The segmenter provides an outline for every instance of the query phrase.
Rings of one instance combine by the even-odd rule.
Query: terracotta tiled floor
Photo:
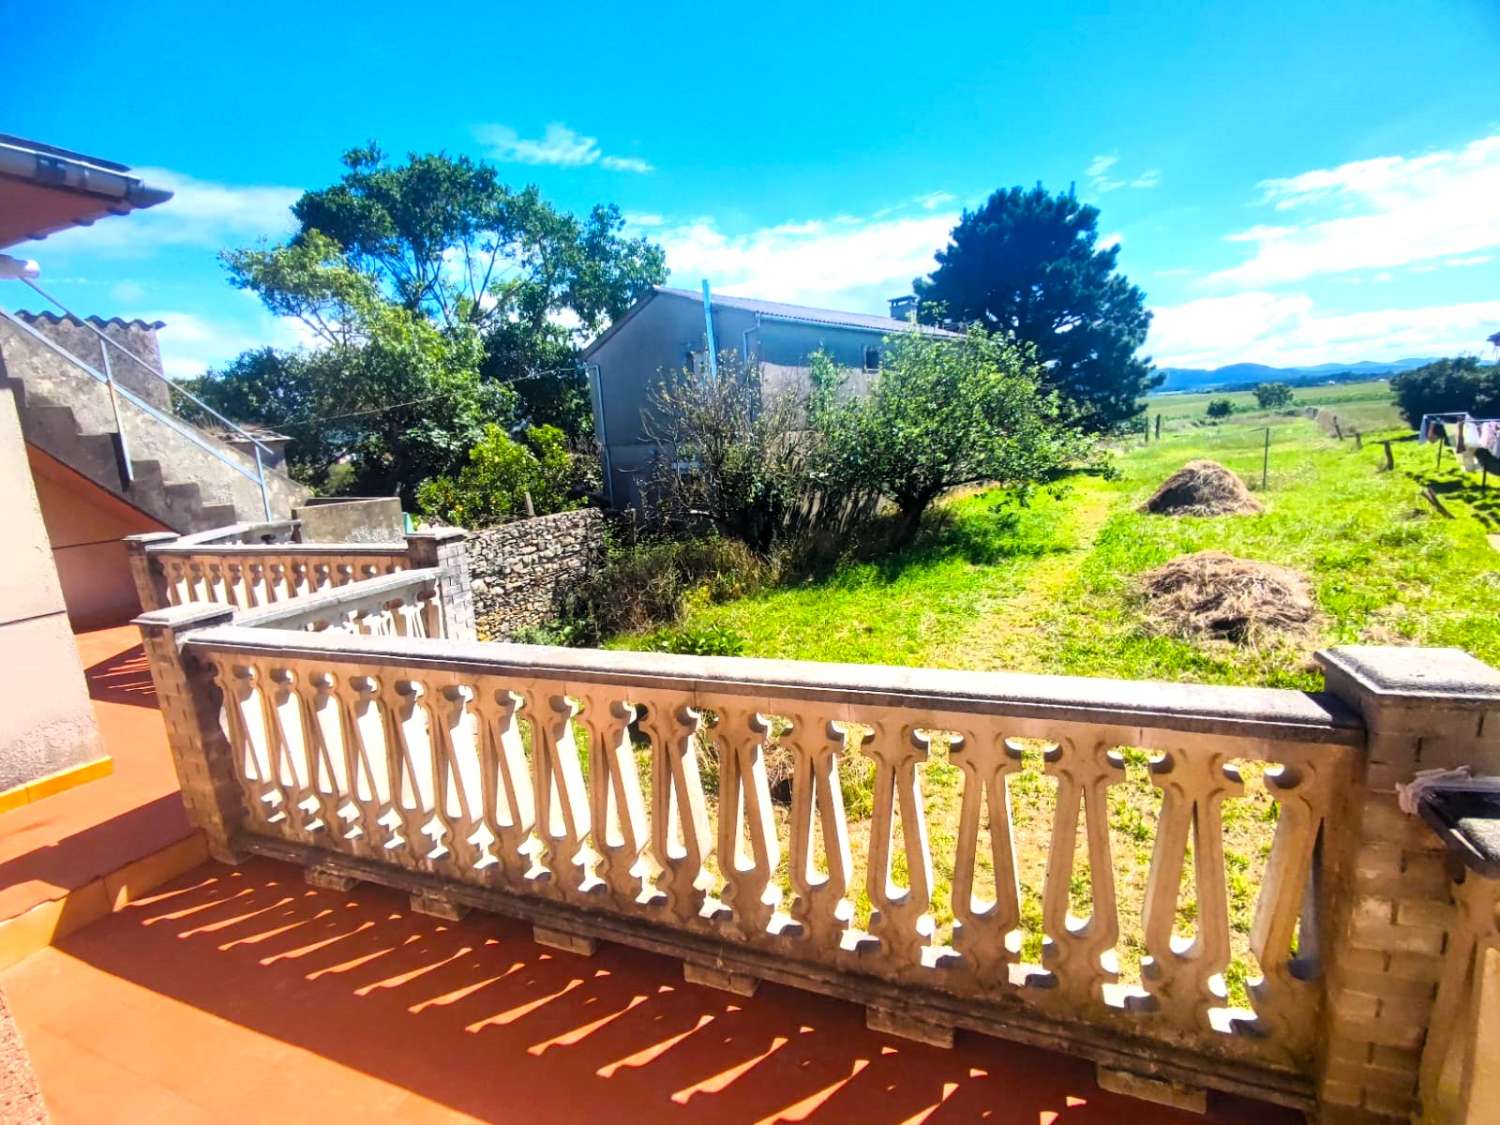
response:
[[[259,860],[237,868],[206,865],[18,964],[0,977],[54,1122],[429,1121],[622,1122],[808,1120],[1107,1123],[1205,1121],[1101,1092],[1087,1064],[1047,1052],[963,1033],[949,1052],[867,1032],[858,1007],[767,984],[750,1000],[687,985],[674,961],[607,945],[591,960],[542,949],[519,924],[481,914],[454,925],[410,913],[405,898],[368,886],[346,894],[308,888],[295,869]],[[91,878],[102,850],[75,842],[80,831],[106,833],[133,846],[183,830],[179,813],[162,802],[166,753],[154,712],[138,708],[134,723],[116,714],[105,726],[120,767],[118,801],[93,794],[96,813],[129,819],[130,831],[56,818],[54,832],[35,836],[52,857],[45,866],[15,854],[4,862],[50,887]],[[1208,1120],[1272,1125],[1298,1116],[1236,1099],[1213,1099]],[[128,699],[139,681],[121,672],[110,688]],[[143,806],[169,818],[170,830],[140,816]]]
[[[187,836],[190,831],[179,797],[175,773],[164,743],[164,733],[137,628],[129,625],[77,635],[76,639],[106,747],[113,760],[113,774],[0,815],[0,920],[8,919]]]

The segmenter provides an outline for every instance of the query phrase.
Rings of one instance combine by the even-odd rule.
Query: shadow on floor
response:
[[[186,836],[191,832],[180,796],[174,792],[125,811],[46,845],[36,846],[0,864],[0,888],[17,888],[34,880],[49,886],[73,889]]]
[[[520,923],[482,914],[455,925],[412,914],[404,897],[370,886],[345,894],[308,888],[295,868],[258,860],[234,869],[211,864],[59,944],[62,951],[110,974],[482,1119],[539,1122],[708,1120],[734,1123],[782,1120],[899,1122],[907,1120],[1114,1123],[1212,1120],[1264,1124],[1301,1119],[1287,1111],[1234,1099],[1217,1100],[1208,1119],[1182,1115],[1097,1090],[1089,1065],[1048,1052],[965,1034],[947,1052],[869,1033],[860,1008],[769,984],[748,1000],[685,984],[675,961],[605,944],[593,959],[538,948]],[[308,1081],[290,1064],[278,1068],[280,1082]],[[149,1037],[158,1031],[142,1025],[130,1033]]]
[[[85,669],[85,676],[92,699],[104,702],[127,704],[151,708],[157,708],[156,694],[148,662],[141,645],[137,644]]]

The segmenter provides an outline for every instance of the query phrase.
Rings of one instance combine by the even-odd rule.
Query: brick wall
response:
[[[524,629],[554,621],[571,586],[602,563],[604,545],[602,516],[597,509],[582,509],[514,522],[470,535],[466,543],[473,596],[474,614],[481,639],[503,640]]]
[[[1424,769],[1471,765],[1478,773],[1494,773],[1500,760],[1500,677],[1481,663],[1454,649],[1379,649],[1354,646],[1320,654],[1329,690],[1362,714],[1368,732],[1364,782],[1351,797],[1358,828],[1351,845],[1349,892],[1332,925],[1320,1093],[1324,1122],[1406,1120],[1418,1107],[1418,1072],[1449,939],[1457,917],[1444,847],[1422,821],[1401,812],[1394,789]]]

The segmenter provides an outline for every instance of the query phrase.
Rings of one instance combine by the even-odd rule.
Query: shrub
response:
[[[643,647],[648,651],[704,656],[734,656],[743,654],[746,646],[746,637],[731,626],[721,624],[659,628],[644,639]]]
[[[1424,414],[1464,411],[1479,417],[1500,416],[1500,366],[1482,367],[1476,357],[1461,357],[1456,359],[1443,359],[1392,377],[1391,384],[1395,403],[1410,426],[1416,427]]]
[[[563,617],[572,630],[570,644],[591,644],[618,633],[646,631],[678,621],[693,597],[710,602],[725,602],[753,594],[773,580],[777,569],[736,540],[718,536],[695,538],[655,540],[612,548],[605,565],[580,583],[568,600]]]
[[[1206,412],[1208,417],[1218,419],[1230,416],[1234,411],[1234,406],[1232,400],[1225,398],[1210,400],[1207,405]]]
[[[1270,382],[1257,384],[1253,391],[1260,409],[1269,410],[1282,408],[1291,404],[1293,397],[1292,388],[1283,382]]]
[[[531,427],[519,442],[510,437],[501,426],[487,424],[479,441],[469,450],[468,462],[457,475],[428,478],[417,490],[418,505],[423,514],[458,526],[473,528],[489,526],[525,513],[525,495],[530,494],[536,514],[547,514],[578,506],[569,496],[580,475],[573,455],[568,451],[564,434],[554,426]]]
[[[779,385],[764,395],[759,365],[746,365],[735,351],[721,353],[717,375],[688,369],[661,379],[650,391],[643,428],[662,453],[651,477],[649,495],[655,515],[670,526],[707,520],[718,533],[738,539],[757,551],[767,553],[807,515],[820,509],[814,465],[822,436],[808,425],[808,390],[796,383]]]
[[[914,328],[889,337],[883,362],[867,396],[817,405],[812,421],[827,435],[822,448],[821,475],[848,494],[866,493],[884,496],[899,508],[902,544],[914,537],[924,512],[943,492],[968,484],[995,481],[1023,500],[1033,486],[1052,479],[1069,466],[1098,461],[1100,448],[1080,427],[1059,395],[1040,390],[1044,375],[1032,347],[973,326],[962,338],[934,336]]]

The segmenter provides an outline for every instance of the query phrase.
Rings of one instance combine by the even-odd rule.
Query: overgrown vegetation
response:
[[[549,514],[579,506],[586,473],[583,460],[569,452],[563,432],[552,426],[536,426],[525,431],[519,442],[493,423],[486,426],[480,438],[469,450],[468,461],[456,476],[440,475],[427,479],[417,489],[417,502],[422,514],[458,527],[484,528],[527,513],[529,500],[532,514]]]
[[[975,327],[960,337],[913,328],[889,337],[881,369],[862,396],[847,392],[847,376],[823,356],[814,357],[807,384],[763,388],[758,367],[745,368],[727,352],[717,373],[685,371],[659,382],[647,410],[647,432],[664,453],[653,483],[652,500],[663,522],[680,526],[701,519],[764,555],[809,536],[853,536],[884,499],[897,510],[895,546],[909,544],[934,500],[949,489],[994,481],[1023,503],[1034,488],[1075,467],[1103,468],[1099,447],[1058,394],[1040,390],[1042,371],[1031,348]]]

